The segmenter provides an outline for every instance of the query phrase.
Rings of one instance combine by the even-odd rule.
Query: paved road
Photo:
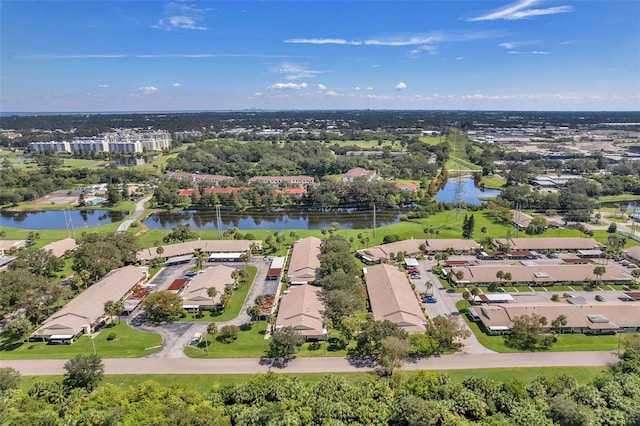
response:
[[[372,367],[355,364],[344,358],[296,358],[283,367],[276,367],[258,359],[237,358],[231,359],[178,359],[160,358],[104,359],[105,374],[252,374],[273,371],[288,373],[335,373],[340,372],[373,371]],[[459,369],[570,366],[606,366],[616,362],[617,358],[613,352],[547,352],[549,353],[471,354],[459,354],[428,358],[413,362],[404,363],[403,370],[454,370]],[[14,367],[23,375],[63,375],[63,366],[66,360],[14,360],[0,362],[0,367]]]
[[[132,216],[122,222],[119,226],[117,230],[119,232],[123,232],[127,231],[131,224],[142,216],[144,212],[144,204],[152,198],[152,194],[141,199],[136,203],[134,212]]]

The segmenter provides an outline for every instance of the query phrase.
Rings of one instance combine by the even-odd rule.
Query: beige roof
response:
[[[406,275],[396,267],[388,264],[381,264],[365,268],[365,277],[367,290],[374,319],[378,321],[388,320],[395,323],[408,332],[426,332],[426,320],[419,301],[408,280]]]
[[[215,303],[218,303],[224,291],[227,284],[233,284],[234,280],[231,277],[231,273],[237,269],[223,265],[217,265],[199,272],[191,281],[181,295],[183,299],[183,306],[197,306],[209,308],[213,307],[213,303],[212,298],[208,296],[207,289],[213,287],[217,289],[218,293],[215,298]]]
[[[129,291],[144,280],[147,275],[145,270],[130,265],[113,271],[81,293],[74,299],[44,321],[40,329],[32,335],[36,336],[67,335],[76,335],[82,332],[82,327],[87,324],[92,325],[104,315],[104,303],[111,300],[117,301],[125,297]]]
[[[594,329],[628,327],[640,327],[640,302],[602,303],[597,304],[575,305],[564,303],[527,304],[513,303],[494,305],[484,305],[474,308],[483,323],[487,328],[494,327],[511,327],[513,319],[520,316],[535,314],[546,317],[548,322],[547,327],[550,327],[551,322],[560,315],[565,315],[568,323],[565,327]],[[589,316],[599,315],[604,317],[605,322],[594,322]]]
[[[533,217],[527,214],[520,211],[520,212],[516,210],[511,210],[511,212],[514,224],[518,225],[521,228],[527,228],[533,219]]]
[[[162,245],[164,250],[161,256],[157,254],[157,247],[143,249],[137,252],[137,260],[150,260],[159,257],[165,257],[169,258],[193,253],[194,251],[199,250],[206,253],[218,253],[245,252],[250,250],[252,243],[256,243],[261,250],[262,248],[262,241],[258,240],[253,241],[247,240],[195,240],[181,243]]]
[[[501,238],[495,240],[496,245],[509,244],[511,250],[580,250],[600,248],[602,245],[592,238],[541,238],[533,237],[531,238],[511,238],[507,239]]]
[[[26,247],[27,244],[25,240],[0,240],[0,254],[4,252],[8,253],[8,252],[13,248],[17,249]]]
[[[321,239],[314,237],[307,237],[297,241],[294,245],[292,252],[287,274],[289,282],[293,284],[308,284],[320,279],[320,254]]]
[[[59,257],[63,257],[67,250],[71,251],[75,250],[78,246],[75,239],[71,238],[65,238],[65,239],[50,243],[42,248],[43,250],[47,251],[51,251],[54,256]]]
[[[473,240],[457,239],[409,239],[392,243],[380,245],[356,251],[359,256],[371,262],[378,262],[384,259],[388,259],[391,253],[396,254],[399,252],[405,252],[407,255],[412,256],[420,253],[420,245],[425,244],[426,248],[428,252],[441,252],[450,249],[460,252],[468,252],[480,248],[479,244]]]
[[[640,260],[640,246],[635,246],[625,250],[624,253],[630,257],[637,260]]]
[[[321,297],[321,289],[315,286],[304,284],[306,285],[293,286],[282,296],[276,321],[276,328],[291,326],[300,334],[307,337],[321,338],[324,336],[323,329],[323,322],[325,307]]]
[[[450,275],[453,280],[458,282],[454,274],[458,271],[463,271],[463,277],[460,283],[483,284],[501,281],[495,276],[499,270],[512,275],[511,283],[527,283],[531,284],[540,283],[567,282],[582,282],[586,279],[596,280],[593,270],[598,265],[593,264],[577,264],[555,265],[545,264],[521,265],[485,265],[453,267]],[[606,273],[600,278],[605,281],[617,281],[626,282],[631,280],[631,276],[615,267],[605,267]]]

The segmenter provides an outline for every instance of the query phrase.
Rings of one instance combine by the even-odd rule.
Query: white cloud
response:
[[[354,90],[359,91],[362,89],[360,87],[356,86],[352,89]]]
[[[512,54],[517,54],[515,55],[524,54],[545,55],[547,55],[550,53],[546,51],[510,51],[507,53]]]
[[[546,51],[532,51],[531,54],[542,55],[547,55],[550,53]]]
[[[454,59],[458,60],[462,60],[465,58],[463,57],[459,56],[461,57],[457,57]]]
[[[506,42],[498,44],[500,45],[498,46],[507,49],[513,49],[518,46],[518,43],[512,42]]]
[[[338,93],[335,91],[332,90],[325,93],[327,94],[325,95],[330,96],[338,96]]]
[[[182,87],[182,84],[178,82],[176,82],[171,85],[174,87]]]
[[[374,90],[374,88],[370,86],[366,87],[367,92],[368,91],[370,91]]]
[[[323,84],[317,84],[316,86],[319,91],[322,91],[327,90],[327,87]]]
[[[528,9],[541,1],[540,0],[521,0],[490,13],[476,17],[467,19],[467,21],[475,21],[506,20],[518,20],[536,16],[549,15],[569,12],[573,11],[573,7],[567,5],[552,7],[544,9]]]
[[[98,87],[101,88],[108,88],[111,86],[107,84],[99,84]]]
[[[307,83],[302,83],[298,84],[294,83],[276,83],[268,87],[272,90],[296,90],[305,89],[308,87]]]
[[[202,30],[208,30],[206,26],[199,25],[199,23],[204,17],[204,10],[195,7],[190,5],[178,3],[169,3],[164,6],[164,11],[165,17],[160,19],[155,27],[167,30],[179,29]]]
[[[311,39],[301,38],[297,38],[295,39],[290,39],[284,40],[285,43],[302,44],[313,44],[322,45],[326,44],[349,45],[359,45],[363,42],[355,41],[349,41],[344,39],[336,38],[315,38]]]
[[[286,74],[286,80],[293,80],[303,78],[311,78],[316,76],[316,75],[324,73],[323,71],[316,71],[307,69],[303,66],[294,63],[284,62],[278,67],[272,71],[283,74]]]
[[[407,86],[404,82],[400,82],[395,86],[395,90],[403,90],[407,88]]]
[[[152,86],[145,86],[138,88],[138,90],[141,94],[153,94],[159,92],[159,91],[156,87]]]

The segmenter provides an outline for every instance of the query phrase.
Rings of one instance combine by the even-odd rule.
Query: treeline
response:
[[[1,167],[0,172],[0,205],[15,204],[24,201],[32,201],[48,194],[52,191],[105,182],[115,184],[132,183],[136,182],[145,183],[149,181],[150,173],[146,170],[134,168],[119,168],[115,166],[109,166],[98,169],[81,168],[61,169],[62,162],[59,158],[51,156],[44,156],[38,160],[40,168]]]
[[[393,425],[399,426],[444,425],[491,425],[630,426],[640,424],[640,351],[637,343],[625,351],[618,363],[592,381],[580,384],[570,375],[539,376],[527,383],[514,379],[503,382],[471,376],[464,379],[461,383],[452,381],[447,375],[424,371],[400,374],[389,379],[371,375],[363,379],[351,381],[336,375],[328,375],[315,384],[305,383],[298,378],[271,373],[258,376],[240,385],[214,386],[206,394],[178,386],[165,387],[151,381],[124,390],[108,383],[92,391],[80,386],[72,388],[68,373],[64,383],[35,382],[26,394],[18,390],[15,372],[4,370],[0,373],[9,378],[0,389],[0,416],[6,426],[23,425],[174,425],[207,426],[236,425],[250,426],[281,425]]]
[[[428,163],[431,153],[438,155],[438,161],[446,161],[448,149],[445,144],[432,146],[419,142],[415,142],[407,145],[408,155],[372,160],[357,156],[336,156],[328,146],[319,142],[309,141],[291,142],[280,144],[273,142],[260,141],[244,143],[233,140],[219,140],[199,143],[167,161],[166,170],[230,176],[245,181],[254,176],[277,175],[306,175],[318,178],[327,175],[342,174],[354,167],[361,167],[375,170],[385,177],[390,177],[414,179],[431,178],[436,174],[439,165]]]

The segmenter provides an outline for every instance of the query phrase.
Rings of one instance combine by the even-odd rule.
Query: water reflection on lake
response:
[[[242,230],[268,229],[273,230],[302,229],[315,230],[330,227],[331,222],[338,222],[341,229],[365,229],[373,227],[373,210],[312,211],[293,209],[282,209],[273,212],[255,211],[248,212],[228,211],[221,211],[221,229],[227,229],[234,226]],[[188,224],[194,229],[217,229],[215,211],[190,211],[154,213],[142,223],[152,229],[169,229],[174,227],[178,224]],[[376,220],[377,226],[384,226],[399,222],[400,216],[408,211],[397,209],[388,209],[376,211]]]
[[[54,230],[72,228],[78,229],[90,226],[98,226],[122,221],[127,216],[127,212],[120,211],[100,210],[70,210],[26,211],[10,211],[2,210],[0,213],[0,226],[12,227],[14,228],[34,230]]]
[[[477,187],[476,186],[472,178],[461,178],[462,192],[462,201],[471,204],[479,205],[483,202],[480,198],[490,198],[495,197],[500,194],[500,190],[489,189],[483,190]],[[436,201],[441,202],[446,202],[450,203],[455,201],[456,187],[458,183],[457,179],[452,178],[447,180],[445,187],[436,193]]]

